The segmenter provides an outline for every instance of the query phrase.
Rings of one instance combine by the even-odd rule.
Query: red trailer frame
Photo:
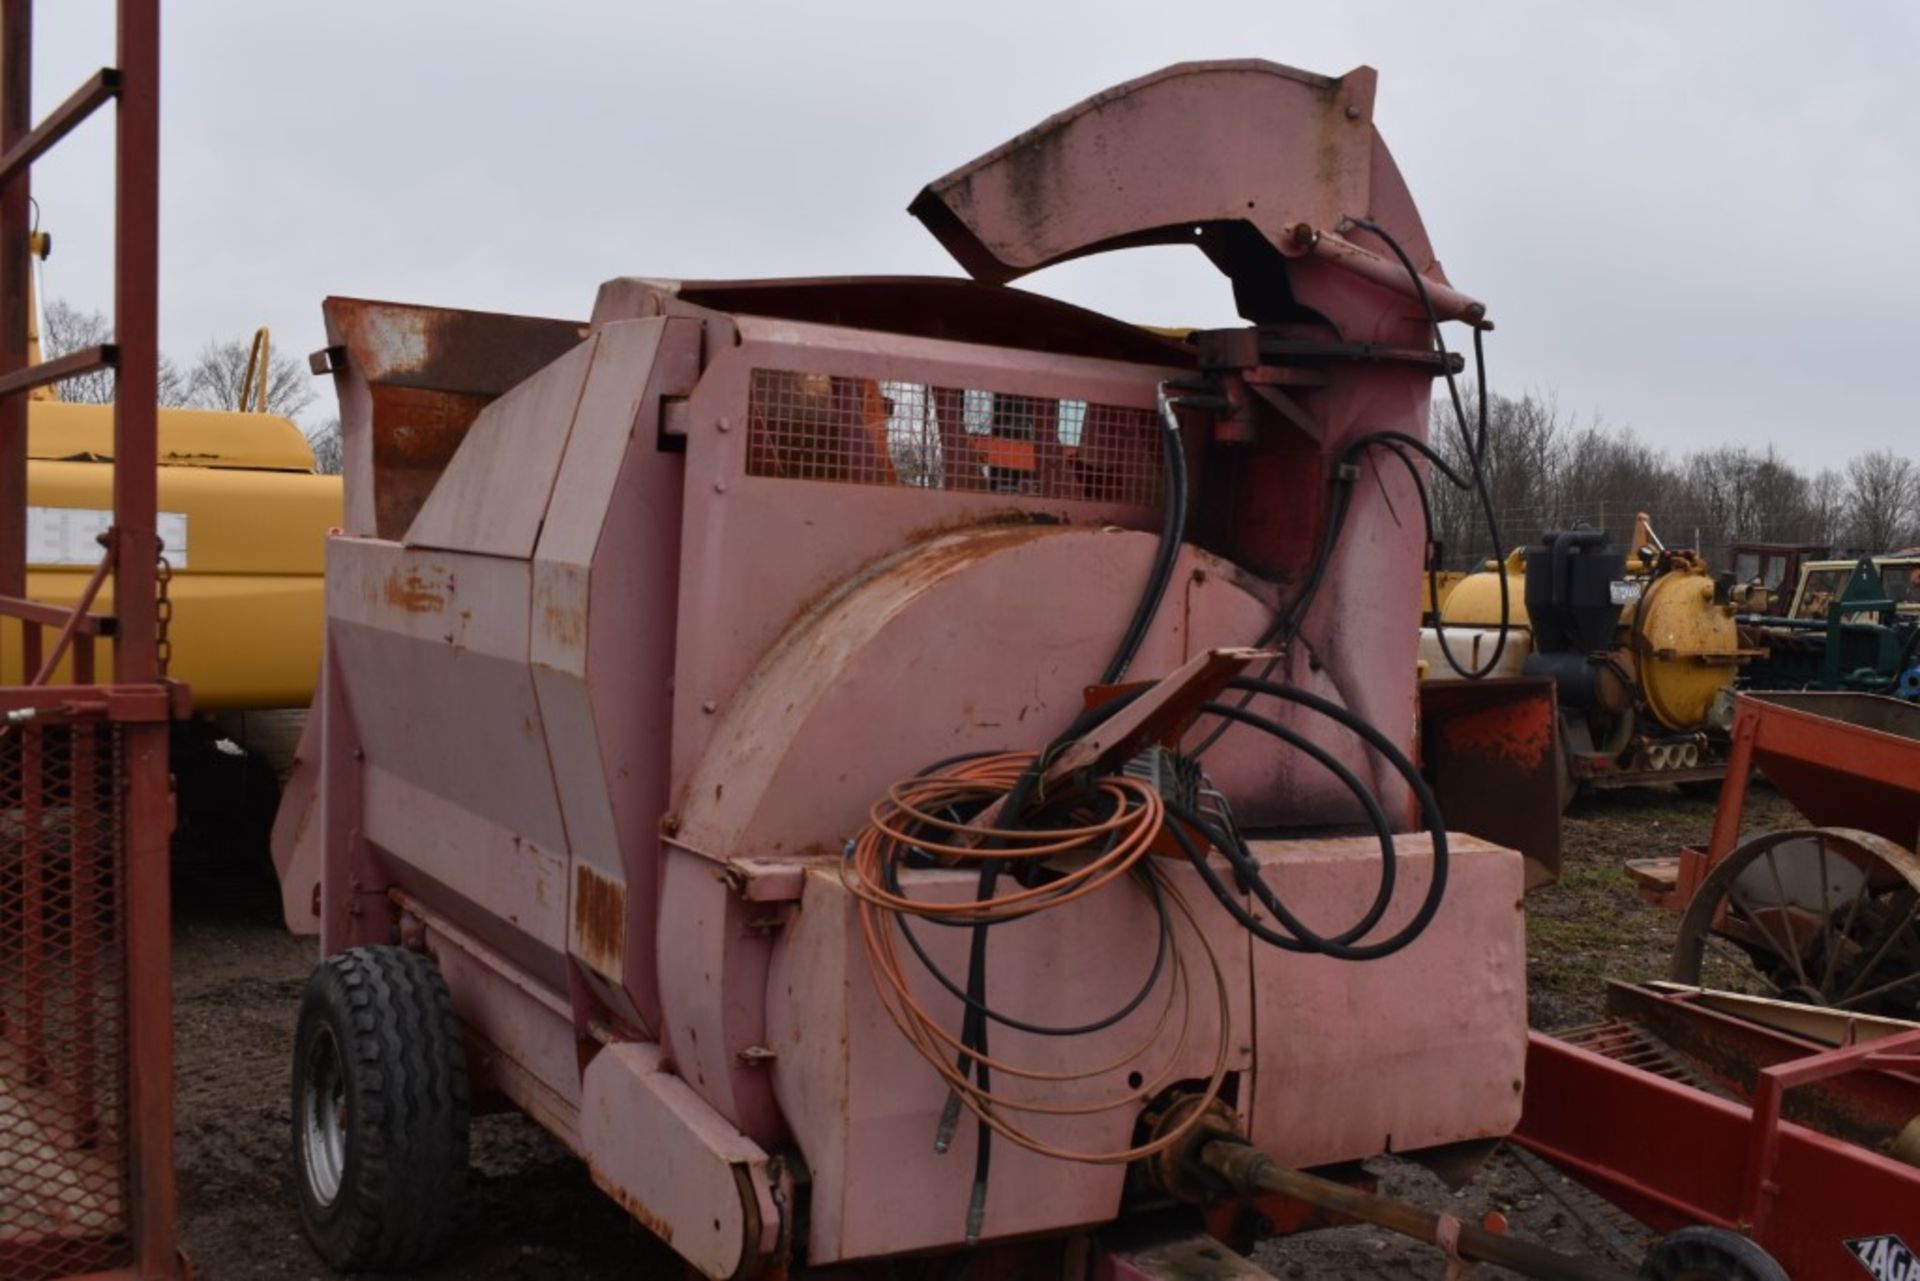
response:
[[[185,691],[166,680],[165,571],[156,526],[156,448],[159,0],[117,0],[118,66],[98,71],[36,125],[32,117],[32,0],[0,0],[0,621],[21,652],[24,685],[0,688],[0,1275],[19,1281],[72,1276],[166,1278],[183,1275],[175,1228],[170,987],[168,722],[185,704]],[[114,341],[30,366],[27,339],[31,165],[108,101],[116,103]],[[26,392],[62,378],[103,367],[116,370],[113,510],[100,568],[72,611],[27,600]],[[95,675],[96,641],[113,640],[111,676]],[[48,683],[68,654],[76,684]],[[113,609],[93,610],[110,580]]]
[[[1858,1038],[1836,1046],[1789,1030],[1795,1008],[1670,984],[1652,988],[1613,984],[1606,1021],[1555,1037],[1535,1032],[1530,1039],[1524,1113],[1513,1139],[1661,1232],[1701,1223],[1742,1233],[1767,1250],[1796,1281],[1840,1281],[1870,1275],[1907,1275],[1876,1269],[1875,1259],[1907,1258],[1919,1244],[1920,1168],[1881,1149],[1902,1149],[1920,1097],[1920,1030],[1809,1009],[1806,1024],[1828,1016],[1822,1037]],[[1740,1007],[1763,1008],[1776,1022],[1773,1028],[1750,1021]]]

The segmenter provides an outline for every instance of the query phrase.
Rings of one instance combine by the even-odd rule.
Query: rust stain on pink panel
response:
[[[580,863],[576,868],[573,909],[575,950],[582,960],[596,971],[618,980],[622,973],[626,916],[626,886],[621,882],[604,877],[588,864]]]
[[[452,582],[444,584],[428,582],[417,570],[396,568],[385,579],[383,597],[388,605],[416,614],[444,612],[447,604],[447,592]]]
[[[672,1244],[673,1233],[671,1224],[651,1210],[635,1196],[613,1179],[605,1176],[599,1168],[590,1164],[589,1169],[594,1182],[599,1188],[614,1200],[645,1229],[667,1244]]]
[[[558,645],[568,649],[577,650],[585,645],[585,616],[580,610],[549,603],[543,609],[546,635]]]

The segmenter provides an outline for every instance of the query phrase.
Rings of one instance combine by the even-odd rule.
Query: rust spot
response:
[[[579,649],[584,643],[584,615],[578,611],[553,604],[546,604],[544,608],[545,629],[548,636],[563,646],[572,649]]]
[[[1553,724],[1543,704],[1517,704],[1511,710],[1503,708],[1480,715],[1455,717],[1448,720],[1441,731],[1444,741],[1451,749],[1531,767],[1553,753]]]
[[[971,512],[965,517],[914,527],[901,537],[904,544],[916,544],[965,529],[983,526],[1029,524],[1055,526],[1070,523],[1063,518],[1051,514],[1010,507],[980,512]]]
[[[573,909],[575,951],[587,966],[617,982],[622,977],[626,904],[626,888],[623,883],[604,877],[587,863],[576,866]]]
[[[418,570],[396,568],[388,574],[384,584],[383,596],[387,605],[417,614],[444,611],[447,604],[447,586],[430,582],[421,576]]]
[[[673,1237],[671,1226],[642,1203],[630,1191],[613,1180],[596,1167],[592,1167],[591,1172],[595,1183],[643,1227],[662,1241],[670,1244]]]

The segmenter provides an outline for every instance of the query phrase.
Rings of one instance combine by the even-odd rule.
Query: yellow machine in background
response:
[[[1473,670],[1492,661],[1502,624],[1501,578],[1507,586],[1506,635],[1493,676],[1552,675],[1558,688],[1568,799],[1582,784],[1601,787],[1660,782],[1712,785],[1723,773],[1734,680],[1746,658],[1726,589],[1694,551],[1664,548],[1641,513],[1625,557],[1610,548],[1619,577],[1595,583],[1600,627],[1591,650],[1562,640],[1555,650],[1542,647],[1528,612],[1528,554],[1523,548],[1467,577],[1444,598],[1440,618],[1448,647],[1461,665]],[[1420,653],[1430,680],[1459,679],[1441,651],[1436,628],[1424,630]]]
[[[272,413],[162,409],[159,414],[158,522],[172,572],[171,676],[190,685],[196,712],[306,707],[320,667],[325,535],[341,520],[342,492],[339,477],[316,475],[312,451],[295,423]],[[112,407],[37,399],[28,404],[29,596],[64,606],[75,602],[101,556],[96,537],[111,517]],[[18,630],[0,631],[0,680],[23,681]],[[98,669],[109,669],[103,652]]]
[[[240,395],[245,411],[163,408],[158,411],[158,529],[170,569],[169,676],[189,686],[195,717],[175,726],[171,756],[178,805],[174,847],[193,857],[266,864],[271,821],[319,675],[324,618],[325,537],[343,520],[341,478],[317,474],[313,450],[294,421],[265,411],[270,350],[267,330],[257,332]],[[111,405],[62,402],[53,388],[41,388],[28,400],[28,596],[45,603],[72,606],[79,598],[103,556],[98,537],[111,521],[114,441]],[[21,632],[12,624],[0,626],[0,682],[23,683]],[[111,641],[96,649],[95,672],[111,673]],[[39,360],[37,315],[30,322],[30,359]],[[97,612],[112,609],[110,586],[95,601]],[[54,680],[70,679],[69,664],[55,671]]]
[[[1424,626],[1432,623],[1436,609],[1445,606],[1452,593],[1469,575],[1459,571],[1438,571],[1430,575],[1423,575],[1421,581],[1421,619]]]

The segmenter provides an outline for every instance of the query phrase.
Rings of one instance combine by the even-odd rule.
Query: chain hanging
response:
[[[161,541],[156,570],[156,641],[155,654],[158,679],[165,680],[168,676],[171,653],[169,626],[174,612],[169,589],[173,571]]]

